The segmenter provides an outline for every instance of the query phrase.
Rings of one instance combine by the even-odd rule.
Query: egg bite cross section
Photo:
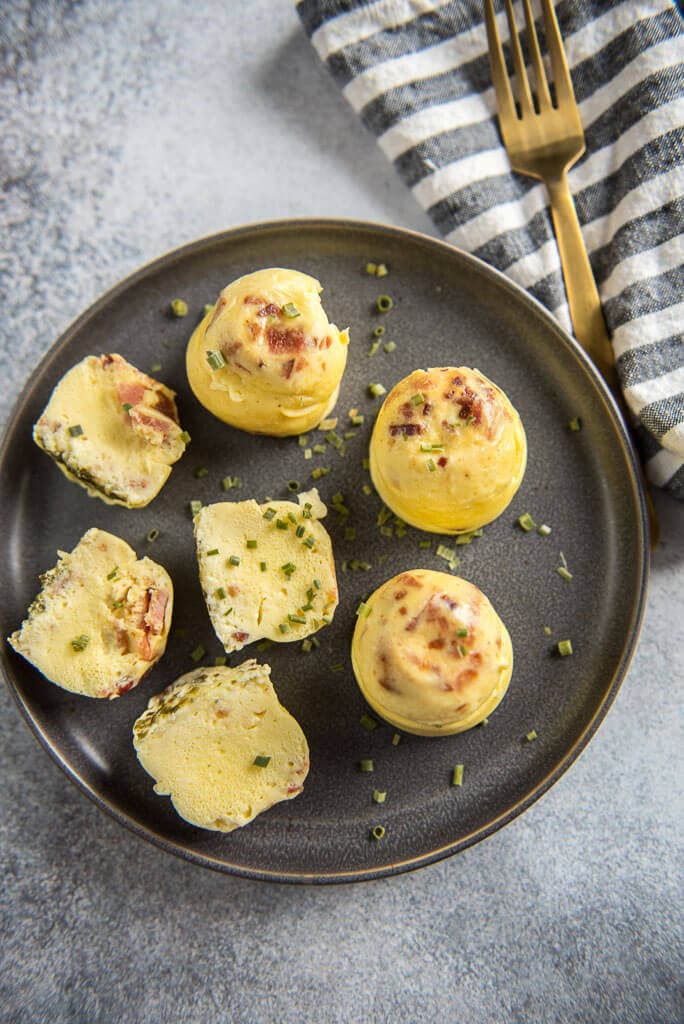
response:
[[[300,640],[331,623],[338,601],[338,591],[330,536],[319,521],[327,510],[314,491],[300,504],[288,501],[276,501],[259,505],[255,500],[217,503],[203,507],[195,518],[195,535],[200,580],[211,621],[217,635],[227,652],[236,651],[260,638],[282,643]]]
[[[155,781],[154,791],[159,795],[169,795],[179,816],[202,828],[226,832],[241,827],[278,802],[295,798],[302,790],[309,767],[309,748],[299,724],[279,702],[270,678],[270,667],[250,660],[234,668],[197,669],[185,675],[150,701],[146,710],[134,723],[133,740],[139,761]]]
[[[359,687],[371,707],[389,722],[405,731],[428,736],[446,735],[467,730],[483,721],[502,700],[510,681],[514,661],[509,633],[486,596],[473,584],[457,576],[430,570],[416,569],[395,576],[380,586],[360,608],[352,643],[352,665]]]
[[[57,566],[41,575],[42,589],[31,605],[22,627],[8,638],[11,646],[53,683],[65,689],[88,697],[115,698],[136,686],[164,653],[172,615],[173,589],[171,580],[164,568],[147,557],[140,559],[126,542],[107,532],[95,528],[88,530],[71,553],[60,552]]]
[[[170,475],[172,466],[184,452],[187,438],[180,426],[174,393],[163,384],[139,370],[117,354],[87,357],[67,372],[56,385],[46,407],[32,429],[36,445],[52,457],[66,477],[107,503],[133,508],[146,506],[158,493]]]
[[[315,427],[334,408],[347,358],[349,334],[330,323],[320,300],[321,284],[310,275],[284,268],[268,268],[245,275],[224,288],[213,307],[193,332],[186,352],[186,366],[189,383],[196,397],[205,408],[223,421],[246,431],[277,436],[295,435]]]

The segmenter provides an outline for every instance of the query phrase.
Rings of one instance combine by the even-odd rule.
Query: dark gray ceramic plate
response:
[[[38,574],[55,563],[57,548],[69,550],[91,525],[112,531],[168,568],[176,587],[174,630],[166,655],[140,687],[112,703],[77,698],[50,684],[5,645],[2,664],[10,689],[38,738],[67,774],[104,809],[139,835],[199,864],[262,879],[314,882],[366,879],[411,869],[459,851],[507,823],[540,796],[580,754],[613,701],[633,652],[644,602],[647,562],[642,501],[631,444],[610,396],[577,346],[526,293],[480,262],[436,240],[393,228],[355,222],[306,220],[247,226],[188,245],[145,267],[104,296],[68,330],[37,368],[16,407],[0,456],[0,571],[3,581],[0,618],[4,637],[18,626],[38,587]],[[438,740],[407,736],[393,747],[393,729],[383,724],[370,734],[359,723],[365,706],[350,670],[349,645],[359,600],[392,574],[411,567],[447,568],[431,551],[418,547],[429,536],[410,529],[403,539],[382,537],[376,524],[380,501],[361,490],[368,477],[362,466],[377,400],[367,394],[369,380],[389,387],[417,366],[475,365],[505,389],[522,416],[530,446],[526,478],[510,508],[473,544],[459,548],[462,575],[484,589],[510,630],[515,652],[515,670],[508,694],[485,728]],[[189,502],[225,500],[219,481],[227,474],[240,476],[243,487],[229,498],[285,497],[291,478],[308,485],[315,465],[332,467],[319,484],[324,499],[341,490],[352,509],[356,540],[345,540],[345,526],[333,512],[327,520],[336,554],[342,599],[332,627],[319,634],[320,648],[308,654],[287,643],[255,656],[270,662],[278,695],[303,726],[311,747],[311,770],[303,796],[272,809],[246,828],[228,835],[198,830],[177,817],[168,799],[157,797],[131,746],[131,726],[151,696],[193,666],[189,653],[201,641],[212,657],[221,653],[206,613],[197,577]],[[184,373],[184,344],[201,311],[227,282],[250,270],[276,265],[301,269],[322,281],[325,309],[337,325],[351,327],[350,356],[337,409],[342,433],[350,406],[365,412],[366,421],[341,456],[332,448],[308,462],[296,440],[248,436],[213,419],[191,396]],[[144,370],[160,362],[159,377],[178,392],[182,423],[192,436],[192,444],[159,497],[145,510],[110,508],[67,481],[31,441],[31,427],[62,374],[88,353],[119,352]],[[373,329],[380,322],[397,349],[367,357]],[[554,530],[548,538],[522,531],[515,522],[524,511]],[[169,301],[180,295],[192,310],[186,320],[168,317]],[[381,280],[363,273],[368,260],[386,261],[391,275]],[[374,307],[382,291],[394,297],[394,309],[382,318]],[[355,558],[373,563],[371,571],[343,571],[343,562]],[[574,578],[568,584],[556,572],[563,551]],[[451,787],[452,766],[465,765],[464,785]],[[555,644],[568,637],[575,655],[559,658]],[[360,774],[358,761],[373,757],[375,774]],[[368,838],[376,823],[387,828],[382,842]],[[388,791],[383,806],[372,803],[373,789]],[[567,421],[580,416],[585,429],[571,433]],[[160,531],[156,543],[145,540],[152,527]],[[200,465],[211,470],[203,479],[194,475]],[[256,653],[249,647],[231,663]]]

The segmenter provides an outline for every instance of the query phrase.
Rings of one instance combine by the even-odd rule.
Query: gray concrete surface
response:
[[[366,885],[319,889],[281,887],[219,876],[166,855],[120,828],[77,791],[39,748],[4,691],[0,693],[0,843],[2,851],[0,1021],[156,1024],[160,1022],[393,1022],[576,1022],[672,1024],[682,1019],[681,838],[681,686],[684,648],[682,508],[657,495],[664,542],[654,558],[651,589],[641,643],[618,700],[587,752],[548,795],[506,829],[464,854],[413,874]],[[86,0],[75,2],[5,0],[1,8],[1,263],[0,416],[5,423],[17,390],[54,339],[100,292],[145,261],[184,241],[240,223],[294,215],[353,216],[430,230],[428,223],[330,82],[304,38],[290,0],[156,0]]]

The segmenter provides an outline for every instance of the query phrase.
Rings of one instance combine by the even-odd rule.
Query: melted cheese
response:
[[[195,518],[195,533],[200,580],[210,617],[218,638],[229,653],[265,637],[276,642],[299,641],[330,623],[339,600],[330,537],[317,517],[327,511],[315,492],[309,495],[311,508],[289,501],[275,501],[260,506],[255,500],[217,503],[203,507]],[[247,547],[247,541],[256,541],[256,547]],[[231,564],[231,557],[239,560],[239,564]]]
[[[173,392],[162,384],[138,370],[119,355],[88,356],[65,374],[53,391],[47,406],[34,426],[33,435],[35,442],[54,459],[61,470],[67,477],[107,503],[133,508],[147,505],[157,494],[170,475],[171,465],[179,459],[185,449]]]
[[[456,534],[475,530],[499,516],[511,501],[523,479],[527,454],[526,438],[520,417],[504,393],[476,369],[446,367],[415,371],[391,389],[378,415],[370,443],[370,469],[373,482],[382,500],[397,515],[411,525],[430,532]]]
[[[244,825],[277,802],[294,798],[302,791],[309,765],[309,752],[305,736],[295,719],[280,705],[269,677],[271,668],[251,660],[235,668],[198,669],[187,674],[162,693],[150,700],[147,709],[134,724],[134,745],[142,767],[156,780],[155,793],[170,796],[178,815],[202,828],[227,832]],[[257,756],[270,758],[264,767],[254,763]]]
[[[434,571],[412,569],[385,582],[366,602],[371,614],[358,617],[352,643],[352,662],[357,682],[366,700],[383,718],[407,732],[433,736],[460,732],[475,726],[493,711],[505,694],[512,674],[513,658],[509,634],[487,598],[477,587],[461,578]]]
[[[137,560],[134,550],[121,539],[98,529],[89,529],[71,553],[59,552],[58,566],[41,576],[43,588],[34,601],[21,628],[9,637],[9,644],[49,680],[64,689],[90,697],[114,698],[134,687],[164,653],[172,615],[173,589],[171,579],[162,567],[148,558]]]
[[[316,426],[335,405],[347,358],[348,334],[329,322],[320,301],[321,286],[314,278],[293,270],[273,268],[254,272],[236,280],[222,291],[215,306],[194,331],[187,348],[186,367],[191,388],[202,405],[219,418],[232,425],[251,432],[281,436],[301,433]],[[207,353],[218,354],[219,369],[211,368]]]

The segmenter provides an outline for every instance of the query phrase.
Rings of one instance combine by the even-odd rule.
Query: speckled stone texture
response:
[[[584,756],[542,801],[506,829],[462,855],[411,875],[365,885],[320,889],[279,887],[216,875],[170,857],[126,832],[88,802],[40,749],[5,692],[0,694],[0,843],[2,847],[0,1017],[3,1022],[244,1022],[408,1022],[448,1021],[673,1024],[682,1019],[681,834],[681,717],[676,690],[684,670],[682,510],[657,495],[664,543],[654,557],[650,596],[640,646],[617,702]],[[1,107],[2,309],[0,414],[5,422],[19,386],[58,334],[103,290],[145,261],[182,242],[238,223],[298,215],[352,216],[431,230],[341,98],[305,41],[290,0],[244,2],[87,0],[81,3],[4,1],[0,14],[2,53]]]

